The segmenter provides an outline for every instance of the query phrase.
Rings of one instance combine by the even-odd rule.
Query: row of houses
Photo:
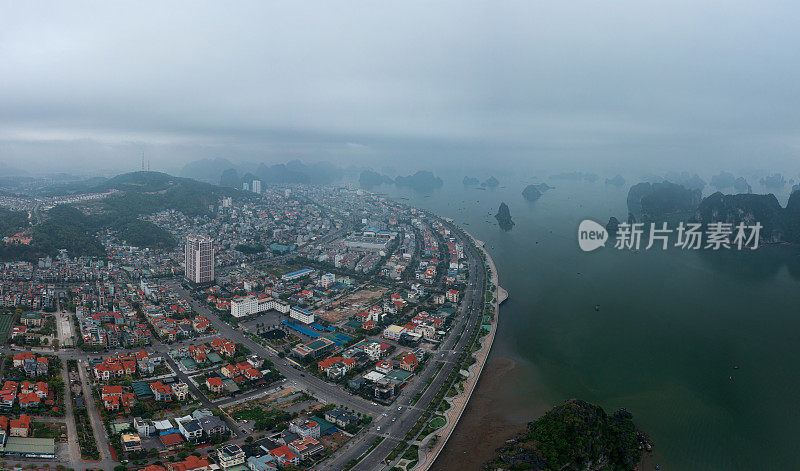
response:
[[[6,380],[0,392],[0,409],[5,410],[11,410],[17,402],[21,409],[28,409],[33,407],[37,407],[48,401],[51,391],[48,384],[40,381],[35,383],[27,381],[20,383],[10,380]]]

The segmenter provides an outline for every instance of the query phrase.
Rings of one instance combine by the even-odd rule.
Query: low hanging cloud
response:
[[[6,2],[0,8],[0,161],[16,166],[42,161],[59,170],[125,169],[145,151],[166,168],[194,159],[221,156],[243,160],[282,161],[287,157],[360,163],[397,160],[442,164],[492,155],[500,161],[540,165],[674,167],[691,169],[746,166],[756,159],[763,165],[797,170],[800,66],[795,53],[800,36],[796,23],[800,7],[790,2],[623,1],[612,4],[593,2],[280,2],[192,3],[138,2]]]

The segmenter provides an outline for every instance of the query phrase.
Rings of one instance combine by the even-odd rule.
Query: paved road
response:
[[[109,448],[109,440],[103,423],[100,416],[92,393],[91,386],[86,369],[86,361],[82,360],[78,360],[78,370],[84,394],[84,401],[90,420],[93,432],[96,439],[101,458],[100,462],[96,463],[98,468],[103,469],[112,469],[117,463],[111,459]]]

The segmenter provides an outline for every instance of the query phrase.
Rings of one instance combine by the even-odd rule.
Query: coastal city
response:
[[[497,272],[483,245],[455,223],[380,195],[348,186],[304,185],[267,185],[255,179],[232,191],[209,194],[202,212],[182,211],[180,205],[156,210],[139,218],[173,243],[131,245],[129,236],[110,226],[96,232],[106,256],[91,256],[60,248],[55,255],[4,262],[0,267],[0,333],[3,340],[0,400],[0,451],[4,466],[167,471],[314,469],[325,470],[428,469],[446,442],[468,402],[492,345],[500,304],[507,295],[497,284]],[[10,198],[0,200],[8,211],[57,212],[66,204],[88,217],[103,212],[108,199],[120,197],[116,190],[74,195],[67,200]],[[29,228],[6,238],[6,245],[23,249],[32,242]],[[171,177],[146,170],[121,177],[148,182]]]
[[[800,107],[800,1],[487,1],[429,2],[239,0],[235,2],[0,0],[0,471],[800,471],[800,368]]]

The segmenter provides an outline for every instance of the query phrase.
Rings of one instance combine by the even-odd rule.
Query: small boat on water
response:
[[[600,305],[598,304],[599,305],[595,305],[595,311],[599,311],[600,309]]]

